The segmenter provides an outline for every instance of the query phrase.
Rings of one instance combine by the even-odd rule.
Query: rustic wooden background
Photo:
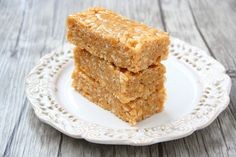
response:
[[[236,0],[139,0],[48,0],[0,0],[0,92],[0,156],[15,157],[25,156],[28,157],[52,157],[99,156],[103,157],[108,156],[160,156],[175,157],[190,156],[194,156],[198,157],[207,156],[236,156]],[[110,145],[102,145],[90,143],[84,140],[77,140],[66,136],[49,126],[39,121],[26,98],[24,91],[24,83],[25,77],[42,56],[59,46],[65,43],[65,21],[68,14],[86,9],[86,8],[99,5],[111,9],[128,17],[167,31],[172,35],[195,45],[205,50],[224,65],[232,79],[231,101],[228,108],[208,127],[182,139],[141,147]]]

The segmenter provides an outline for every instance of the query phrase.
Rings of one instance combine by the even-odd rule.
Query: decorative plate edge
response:
[[[104,139],[88,136],[88,135],[81,132],[79,133],[69,133],[62,128],[62,126],[56,123],[50,121],[50,119],[41,113],[38,108],[38,104],[35,103],[30,97],[30,93],[28,90],[28,84],[30,75],[35,71],[45,58],[47,58],[53,55],[53,53],[48,54],[41,58],[39,64],[35,67],[34,67],[26,78],[26,94],[30,102],[31,103],[35,113],[40,120],[54,127],[54,128],[67,135],[76,138],[82,138],[86,140],[94,143],[109,144],[133,145],[149,145],[161,142],[177,139],[188,136],[197,130],[204,128],[211,124],[218,116],[223,110],[225,110],[228,105],[230,101],[230,96],[229,98],[230,91],[232,84],[230,77],[226,74],[226,71],[223,65],[209,55],[204,52],[205,57],[214,61],[217,65],[221,67],[221,69],[217,71],[217,74],[222,76],[224,80],[224,92],[228,93],[223,95],[225,96],[224,101],[220,103],[218,110],[215,111],[213,115],[210,119],[204,121],[204,123],[198,123],[198,125],[190,125],[191,127],[187,131],[183,133],[182,131],[180,135],[175,135],[164,137],[166,136],[155,138],[150,138],[146,140],[131,139],[127,140],[118,140]],[[203,51],[185,42],[178,39],[172,37],[171,40],[177,42],[181,42],[187,45],[188,46],[198,50],[202,53]],[[71,49],[70,45],[67,49]],[[60,50],[64,48],[59,48]],[[58,51],[57,49],[54,53]]]

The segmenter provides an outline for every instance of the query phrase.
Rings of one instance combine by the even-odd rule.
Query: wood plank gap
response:
[[[10,148],[12,144],[13,139],[15,135],[15,134],[17,131],[19,127],[20,122],[23,114],[26,110],[26,106],[27,102],[26,97],[25,100],[19,115],[19,117],[15,125],[8,141],[7,140],[7,144],[4,150],[3,157],[6,157],[9,149],[10,149]]]
[[[163,149],[161,150],[165,150],[165,155],[168,157],[169,157],[168,153],[166,152],[168,152],[164,144],[165,143],[160,143],[163,147],[162,146]],[[158,144],[158,146],[159,146],[159,145]],[[158,149],[158,151],[159,151],[159,150]],[[176,154],[176,153],[175,152],[175,154]]]
[[[193,134],[195,135],[198,145],[201,145],[197,136],[197,133]],[[205,146],[205,145],[204,143],[204,147],[203,147],[205,151],[207,156],[210,157],[207,150]]]
[[[164,16],[164,15],[161,3],[162,3],[161,0],[158,0],[158,4],[160,12],[161,21],[163,26],[164,31],[166,31],[167,30],[165,21]]]
[[[203,142],[204,148],[206,152],[208,157],[210,157],[209,153],[207,149],[205,141],[202,135],[201,136]]]
[[[53,25],[51,31],[51,37],[54,33],[54,32],[55,28],[54,30],[56,18],[57,16],[56,17],[56,13],[58,6],[58,1],[55,1],[53,7],[53,18],[52,19],[53,23],[52,21]]]
[[[13,50],[11,51],[10,56],[10,57],[14,57],[17,53],[17,49],[19,42],[22,31],[23,25],[25,20],[25,16],[26,4],[24,0],[24,4],[22,5],[24,5],[22,15],[22,20],[21,21],[19,30],[17,36],[15,45]]]
[[[152,157],[151,145],[149,148],[148,146],[149,157]],[[158,146],[159,146],[159,145],[158,144]]]
[[[223,140],[227,149],[229,149],[229,147],[228,147],[226,142],[225,135],[224,135],[221,123],[217,117],[217,121],[219,125],[220,129],[220,131],[222,135]],[[227,150],[227,152],[228,157],[229,155]]]
[[[203,40],[203,41],[205,44],[208,50],[212,57],[216,59],[216,57],[211,49],[204,36],[201,30],[200,31],[200,27],[199,27],[195,16],[191,5],[189,1],[188,0],[188,4],[190,11],[191,15],[193,19],[194,25],[195,25],[198,32]]]
[[[61,157],[61,148],[63,139],[63,135],[64,134],[60,133],[60,140],[57,154],[57,157]]]
[[[66,37],[64,37],[62,40],[62,46],[63,44],[63,47],[66,42]],[[65,28],[63,32],[64,36],[67,36],[66,35],[67,30]]]
[[[233,110],[229,104],[229,108],[228,106],[230,112],[231,112],[232,115],[235,121],[236,121],[236,117],[233,111]],[[230,98],[230,104],[234,105],[233,104],[233,103]]]
[[[183,138],[184,144],[187,150],[188,154],[189,157],[190,157],[190,152],[187,144],[185,138]]]
[[[115,145],[111,146],[113,147],[113,151],[112,156],[115,157],[116,155],[116,149]]]
[[[162,143],[159,143],[158,146],[158,155],[159,157],[163,157],[163,148]]]
[[[44,50],[45,52],[46,46],[46,40],[48,39],[44,38],[44,42],[43,47],[40,51],[39,53],[40,55],[40,59],[42,57]]]

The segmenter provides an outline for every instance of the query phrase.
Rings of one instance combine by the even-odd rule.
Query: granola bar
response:
[[[132,20],[130,20],[122,16],[100,7],[95,7],[83,12],[74,14],[69,16],[67,20],[67,29],[68,27],[67,37],[68,41],[81,48],[85,49],[94,55],[104,59],[109,62],[114,63],[117,67],[125,68],[132,72],[137,72],[147,68],[151,65],[156,65],[161,60],[167,58],[168,52],[169,38],[168,34],[159,30],[149,27],[145,25]]]
[[[135,125],[137,122],[146,118],[149,117],[155,113],[162,111],[164,102],[166,95],[164,86],[155,91],[146,98],[147,99],[142,98],[138,98],[128,103],[123,103],[119,101],[116,97],[114,97],[107,86],[104,86],[99,82],[94,79],[89,77],[85,74],[83,72],[79,72],[77,76],[77,78],[74,78],[73,85],[74,88],[81,94],[87,98],[101,107],[112,112],[121,119],[131,124],[131,125]]]
[[[145,99],[152,93],[157,89],[163,86],[165,79],[165,67],[160,63],[157,65],[152,66],[147,69],[141,71],[137,73],[133,73],[124,69],[119,68],[108,62],[98,57],[91,55],[87,50],[76,47],[74,50],[75,71],[74,69],[73,77],[76,78],[79,72],[81,71],[90,77],[100,82],[103,86],[107,86],[112,94],[119,99],[122,103],[127,103],[140,97],[145,98]]]

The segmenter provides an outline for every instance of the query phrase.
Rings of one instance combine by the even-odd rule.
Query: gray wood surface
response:
[[[13,157],[23,156],[30,157],[55,157],[96,156],[106,157],[107,156],[145,156],[149,157],[160,156],[158,157],[166,156],[171,157],[194,156],[198,157],[203,156],[209,157],[222,156],[236,156],[236,0],[230,0],[219,1],[215,0],[130,0],[69,0],[65,1],[61,0],[0,0],[0,88],[0,156]],[[229,107],[208,127],[182,139],[141,147],[110,145],[102,145],[90,143],[84,140],[73,139],[61,133],[47,125],[39,121],[26,98],[24,91],[24,83],[25,77],[42,56],[57,47],[65,43],[65,22],[67,15],[74,12],[81,11],[92,6],[102,6],[113,10],[123,15],[147,24],[167,31],[173,36],[177,37],[201,48],[205,50],[224,65],[232,79],[231,101]]]

